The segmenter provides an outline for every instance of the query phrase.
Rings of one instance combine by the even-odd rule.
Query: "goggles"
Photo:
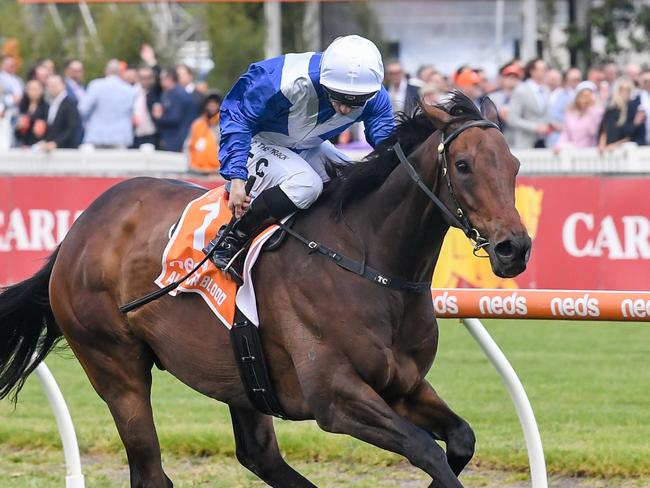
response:
[[[331,101],[333,101],[352,107],[359,107],[363,106],[366,102],[375,96],[377,92],[373,92],[368,94],[361,94],[355,95],[351,94],[347,94],[335,91],[323,86],[324,90],[328,95]]]

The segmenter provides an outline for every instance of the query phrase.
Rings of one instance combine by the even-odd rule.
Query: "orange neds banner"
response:
[[[641,292],[629,291],[623,292],[572,290],[487,289],[433,289],[432,294],[435,316],[447,318],[512,318],[582,320],[650,321],[650,292]]]

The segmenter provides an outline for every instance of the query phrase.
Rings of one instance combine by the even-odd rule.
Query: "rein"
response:
[[[431,287],[431,281],[425,282],[410,282],[394,277],[389,277],[370,266],[366,265],[365,262],[360,262],[331,249],[318,242],[307,239],[282,222],[276,224],[284,231],[304,244],[309,250],[309,254],[318,253],[330,259],[341,268],[358,275],[375,283],[383,287],[398,291],[421,293],[430,291]]]
[[[480,235],[479,231],[472,225],[469,219],[461,208],[453,188],[448,170],[447,153],[451,143],[464,131],[470,128],[476,127],[493,128],[500,130],[496,124],[487,120],[479,120],[470,122],[459,127],[446,137],[444,135],[438,147],[438,159],[441,168],[442,174],[445,179],[447,188],[456,208],[456,214],[453,214],[447,207],[427,186],[422,180],[413,166],[409,163],[408,159],[404,153],[399,142],[394,145],[393,149],[403,167],[406,169],[410,177],[425,194],[440,210],[443,214],[452,224],[461,229],[473,244],[473,254],[478,257],[488,257],[479,255],[478,252],[489,245],[489,241]]]

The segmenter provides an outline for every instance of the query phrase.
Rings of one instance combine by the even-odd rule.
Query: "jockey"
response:
[[[328,178],[325,169],[326,163],[349,164],[348,158],[328,141],[356,122],[364,121],[366,139],[373,147],[393,133],[395,124],[389,96],[382,86],[384,71],[380,53],[372,42],[360,36],[353,35],[338,38],[322,53],[289,54],[252,64],[223,99],[220,118],[221,137],[219,155],[222,176],[229,181],[229,207],[240,220],[210,258],[219,269],[224,269],[233,257],[262,225],[309,207],[319,196]],[[250,197],[246,195],[245,184],[249,174],[257,176]],[[223,229],[204,251],[209,253],[221,236]]]

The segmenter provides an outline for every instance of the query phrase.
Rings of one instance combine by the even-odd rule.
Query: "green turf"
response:
[[[570,475],[650,477],[650,326],[645,324],[545,322],[539,321],[486,321],[489,330],[511,361],[530,397],[539,424],[550,472]],[[480,464],[524,471],[527,466],[527,456],[520,427],[509,398],[497,374],[469,335],[457,321],[446,321],[441,324],[439,355],[429,375],[430,381],[453,408],[473,425],[478,439],[476,459]],[[234,447],[226,406],[191,391],[168,374],[155,371],[153,399],[155,416],[164,454],[169,461],[180,463],[185,457],[232,456]],[[1,486],[47,486],[53,469],[61,464],[58,433],[47,403],[36,379],[31,377],[22,393],[16,410],[7,400],[0,402],[0,480],[19,476],[26,463],[32,463],[34,484],[10,484],[0,481]],[[48,357],[47,363],[61,386],[74,420],[82,452],[91,457],[109,453],[118,467],[124,459],[120,442],[107,409],[91,388],[85,375],[70,352]],[[281,447],[288,457],[299,462],[329,462],[368,466],[384,466],[399,463],[399,458],[345,436],[328,435],[309,422],[297,423],[276,421]],[[95,486],[104,486],[101,469],[94,466]],[[233,466],[237,478],[245,487],[250,479]]]

